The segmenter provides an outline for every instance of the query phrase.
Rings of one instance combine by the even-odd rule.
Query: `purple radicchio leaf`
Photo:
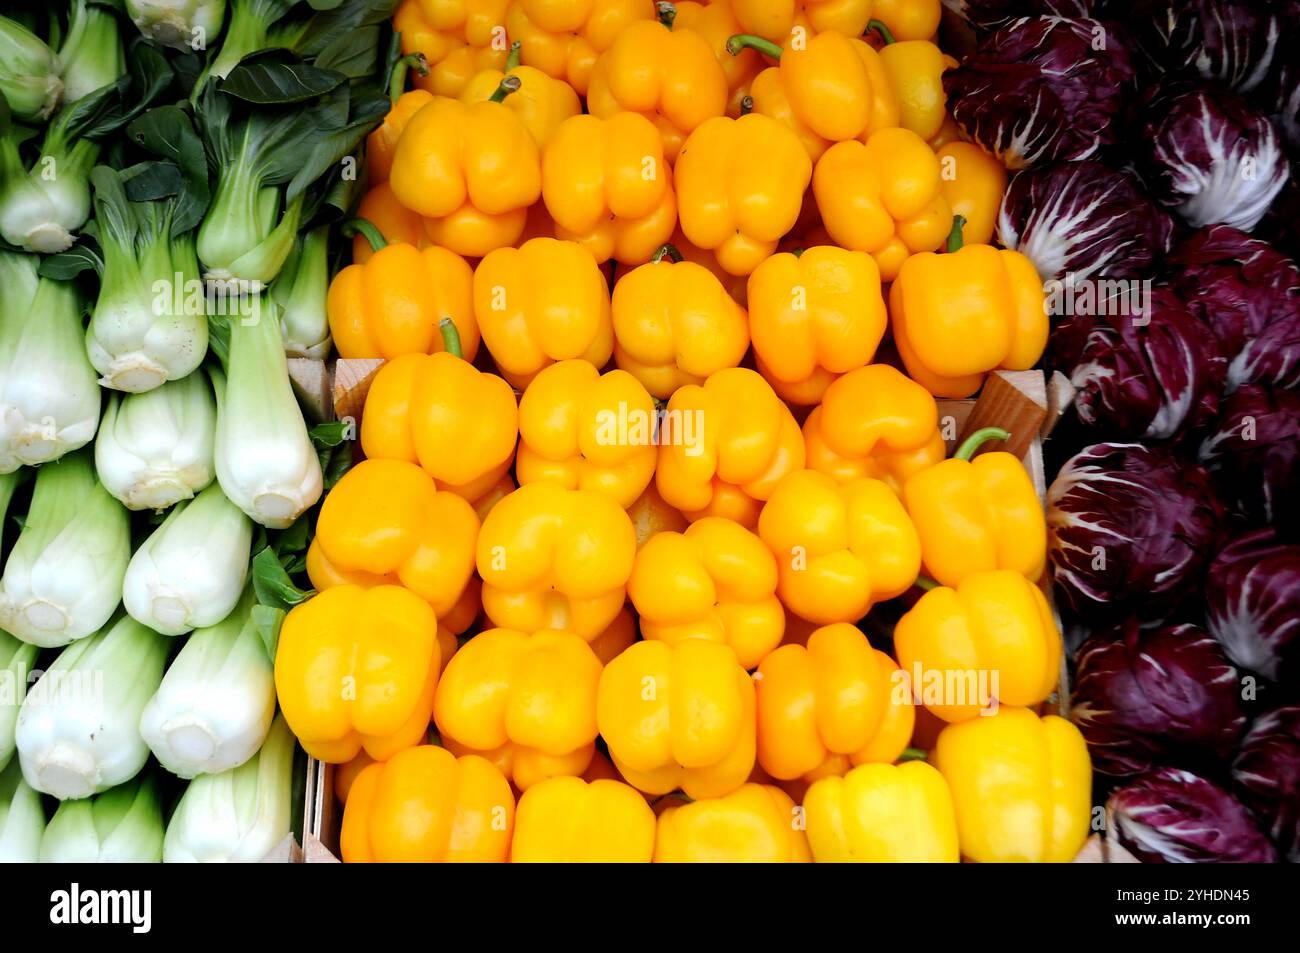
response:
[[[955,12],[974,28],[980,30],[990,30],[999,28],[1016,19],[1041,16],[1078,17],[1091,17],[1103,6],[1103,0],[943,0],[944,5]]]
[[[1194,593],[1219,536],[1223,512],[1205,471],[1164,448],[1131,444],[1103,443],[1084,448],[1064,465],[1048,491],[1049,555],[1053,564],[1056,591],[1071,610],[1095,620],[1118,619],[1135,612],[1144,618],[1159,617]]]
[[[1238,798],[1252,811],[1287,861],[1300,864],[1300,705],[1272,709],[1258,717],[1251,726],[1232,765],[1233,789]]]
[[[1100,315],[1073,314],[1058,325],[1051,336],[1052,364],[1068,376],[1076,390],[1074,406],[1081,422],[1116,438],[1162,440],[1179,436],[1189,428],[1210,422],[1217,413],[1223,361],[1216,338],[1207,326],[1191,315],[1177,296],[1166,288],[1153,289],[1136,310],[1131,309],[1123,296],[1108,300],[1125,305],[1121,308],[1103,307]]]
[[[1175,74],[1191,74],[1242,93],[1250,92],[1265,82],[1286,50],[1281,41],[1284,18],[1280,13],[1284,5],[1273,0],[1172,0],[1159,12],[1125,17],[1136,46],[1158,71]],[[1115,2],[1116,13],[1122,13],[1120,2]]]
[[[1300,682],[1300,545],[1284,543],[1272,529],[1261,529],[1232,540],[1213,560],[1207,573],[1205,597],[1207,627],[1229,658],[1242,668],[1289,685]]]
[[[1124,129],[1117,120],[1133,87],[1134,73],[1126,46],[1099,21],[1086,18],[1039,17],[1014,20],[983,39],[958,68],[944,73],[944,85],[953,119],[975,141],[999,157],[1010,170],[1049,161],[1088,159],[1119,142]]]
[[[1174,80],[1152,88],[1139,108],[1144,118],[1140,136],[1142,165],[1153,197],[1166,207],[1175,210],[1192,228],[1219,223],[1248,231],[1258,224],[1289,179],[1289,167],[1273,122],[1249,106],[1243,98],[1224,89]]]
[[[1146,279],[1170,247],[1173,227],[1171,218],[1147,197],[1136,175],[1091,161],[1056,163],[1024,170],[1013,176],[999,211],[998,232],[1001,243],[1028,256],[1045,282],[1058,281],[1078,285],[1096,278],[1125,279]]]
[[[1196,626],[1182,625],[1142,630],[1137,619],[1130,619],[1118,629],[1098,634],[1083,645],[1078,657],[1070,714],[1087,742],[1095,770],[1104,775],[1128,777],[1165,764],[1187,765],[1222,762],[1234,751],[1246,723],[1241,704],[1239,676],[1213,638]]]
[[[1145,774],[1110,795],[1106,807],[1112,830],[1122,845],[1140,860],[1149,863],[1276,863],[1277,851],[1260,830],[1244,805],[1221,787],[1190,771],[1166,767]]]
[[[1219,421],[1199,447],[1199,461],[1211,472],[1222,489],[1224,499],[1234,504],[1239,511],[1255,522],[1288,528],[1300,525],[1300,498],[1296,495],[1300,482],[1300,393],[1247,383],[1222,400]]]

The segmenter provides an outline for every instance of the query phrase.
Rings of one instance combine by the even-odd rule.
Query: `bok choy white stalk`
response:
[[[41,863],[157,863],[162,861],[164,830],[161,804],[154,775],[145,773],[136,779],[89,798],[62,801],[47,825],[40,845],[39,858]]]
[[[59,61],[53,50],[42,40],[21,24],[7,17],[0,16],[0,90],[16,117],[27,122],[43,122],[56,108],[63,94],[64,85],[59,73]]]
[[[163,522],[133,554],[123,581],[123,599],[127,612],[136,620],[165,635],[181,635],[197,627],[215,625],[234,610],[246,580],[254,527],[248,517],[227,499],[220,486],[214,482],[192,499],[175,504]]]
[[[293,0],[230,0],[231,14],[230,23],[220,51],[207,72],[210,77],[225,78],[241,59],[253,53],[273,46],[269,38],[272,25],[286,14],[293,4]]]
[[[195,630],[170,665],[156,693],[146,706],[140,720],[140,733],[164,768],[183,778],[222,772],[239,766],[255,755],[268,734],[275,711],[275,694],[272,665],[252,615],[257,600],[250,585],[233,612],[217,624]]]
[[[238,767],[225,772],[201,775],[190,782],[169,822],[164,842],[164,862],[258,862],[291,831],[292,775],[295,741],[282,716],[278,715],[257,755]]]
[[[201,369],[142,394],[111,393],[94,445],[95,465],[100,480],[111,495],[132,510],[165,509],[193,495],[211,483],[215,476],[214,459],[216,404],[210,380]]]
[[[33,788],[63,800],[88,797],[132,779],[145,764],[150,750],[138,731],[141,712],[161,682],[171,641],[125,615],[101,632],[66,647],[30,689],[19,714],[16,731],[17,748],[24,778]]]
[[[0,631],[0,769],[6,766],[15,752],[15,727],[18,714],[26,694],[27,681],[39,650],[37,646],[30,645]]]
[[[134,24],[146,38],[162,45],[181,50],[205,50],[219,35],[224,20],[226,0],[126,0],[126,9]]]
[[[269,528],[285,529],[320,498],[323,488],[323,473],[289,380],[280,327],[279,309],[268,294],[258,299],[253,319],[230,318],[226,376],[213,374],[218,406],[215,459],[217,479],[226,496],[254,521]]]
[[[61,646],[93,634],[109,620],[121,600],[123,579],[131,554],[128,512],[96,481],[89,449],[75,452],[38,470],[27,518],[5,564],[0,581],[0,627],[24,641],[43,647]]]
[[[23,133],[0,111],[0,237],[13,246],[29,251],[49,254],[63,251],[71,246],[76,232],[85,224],[90,212],[89,173],[99,153],[99,144],[76,134],[71,121],[76,115],[72,109],[62,109],[47,129],[37,159],[30,169],[25,167],[19,148]]]
[[[133,174],[101,166],[92,171],[98,236],[105,255],[99,296],[86,333],[86,349],[95,368],[103,375],[99,382],[107,387],[134,393],[143,392],[193,373],[207,351],[208,335],[205,304],[192,237],[170,235],[175,200],[131,203],[124,187]]]
[[[64,101],[71,103],[118,79],[126,70],[124,50],[116,16],[105,7],[86,0],[71,0],[69,28],[59,52],[64,88]]]
[[[38,863],[40,847],[45,827],[45,816],[40,794],[31,788],[24,780],[18,762],[14,762],[0,772],[0,863]]]
[[[323,359],[329,355],[331,339],[326,306],[329,281],[328,258],[328,228],[323,227],[302,233],[271,292],[281,308],[281,328],[286,354],[291,357]]]

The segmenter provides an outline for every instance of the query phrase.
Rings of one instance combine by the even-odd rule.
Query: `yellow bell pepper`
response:
[[[1004,707],[993,715],[946,726],[939,737],[931,759],[948,783],[955,809],[962,855],[976,862],[1067,862],[1074,859],[1089,834],[1091,803],[1091,767],[1086,744],[1077,727],[1054,714],[1040,718],[1027,709]]]
[[[596,734],[596,693],[602,665],[584,639],[567,631],[545,630],[532,635],[500,628],[478,633],[458,651],[441,676],[434,704],[434,719],[444,743],[496,760],[500,749],[509,747],[510,777],[521,791],[548,777],[582,774],[591,760]]]
[[[713,373],[702,386],[688,385],[679,388],[670,399],[661,429],[656,485],[664,500],[692,521],[707,516],[727,517],[750,529],[756,524],[762,501],[767,500],[780,479],[804,466],[804,441],[792,413],[757,372],[744,368],[730,368]]]
[[[433,94],[423,89],[403,91],[408,69],[412,66],[423,69],[427,75],[428,67],[420,53],[402,58],[394,69],[391,89],[392,105],[380,126],[368,135],[366,150],[367,182],[372,187],[387,182],[391,171],[393,156],[402,131],[413,116],[433,99]]]
[[[474,548],[480,519],[466,500],[452,493],[438,493],[433,478],[418,466],[401,460],[367,459],[350,469],[327,495],[317,523],[316,539],[326,560],[334,568],[345,573],[355,571],[374,576],[391,576],[430,603],[439,617],[453,610],[474,571]]]
[[[393,16],[394,31],[400,34],[403,52],[407,54],[422,53],[429,66],[428,74],[417,74],[413,79],[417,87],[437,95],[456,97],[474,74],[486,69],[502,69],[508,54],[505,29],[506,12],[511,0],[405,0]]]
[[[741,787],[754,767],[755,741],[754,686],[729,647],[700,639],[688,639],[674,645],[656,640],[637,642],[611,661],[602,672],[597,699],[597,724],[616,766],[629,784],[649,794],[665,794],[679,788],[694,799],[720,797]]]
[[[888,324],[877,265],[868,254],[825,246],[808,248],[800,254],[780,253],[766,260],[749,276],[748,291],[750,329],[757,367],[783,400],[804,405],[819,403],[831,383],[839,376],[871,362]]]
[[[625,508],[630,507],[652,481],[658,450],[654,444],[655,404],[643,386],[626,371],[614,370],[603,375],[591,364],[582,360],[567,360],[552,364],[537,374],[522,395],[519,406],[520,436],[516,470],[521,485],[543,480],[569,488],[591,490],[608,495]]]
[[[666,503],[653,481],[645,491],[628,509],[628,514],[633,523],[638,549],[658,532],[683,532],[690,523],[677,509]]]
[[[440,665],[436,615],[427,602],[400,586],[362,587],[344,584],[327,589],[289,611],[281,628],[274,668],[276,691],[282,713],[304,749],[316,759],[333,763],[348,762],[363,749],[376,760],[385,760],[423,739],[432,709]]]
[[[914,738],[918,712],[914,699],[910,676],[886,653],[873,649],[878,664],[886,671],[889,690],[883,718],[876,732],[864,747],[848,753],[829,751],[819,766],[803,774],[799,780],[810,784],[824,777],[842,776],[857,765],[872,763],[892,764],[904,754]],[[813,633],[809,633],[803,640],[805,646]],[[788,620],[786,628],[789,634],[791,625]]]
[[[952,213],[942,192],[940,162],[924,140],[908,129],[890,128],[873,133],[865,143],[854,140],[833,144],[818,160],[812,179],[813,192],[826,229],[839,247],[868,252],[876,261],[884,281],[892,281],[910,255],[937,250],[951,231]]]
[[[733,35],[744,32],[729,3],[686,0],[675,4],[677,13],[675,27],[691,30],[704,38],[721,66],[727,82],[728,97],[725,115],[735,118],[740,116],[751,82],[766,67],[758,52],[752,49],[744,49],[733,55],[727,51],[727,42]]]
[[[946,455],[946,446],[938,426],[938,408],[931,393],[889,365],[874,364],[848,372],[832,383],[806,420],[803,428],[809,468],[824,473],[840,483],[864,477],[885,481],[897,494],[910,476],[942,462]]]
[[[968,574],[956,588],[938,587],[928,591],[895,627],[895,646],[900,664],[907,672],[921,675],[915,691],[925,707],[944,721],[959,722],[983,715],[990,704],[1032,706],[1046,700],[1058,682],[1063,641],[1042,591],[1020,574],[1009,569]]]
[[[511,5],[506,22],[509,35],[521,42],[521,61],[554,77],[567,81],[580,96],[587,96],[590,78],[598,56],[610,48],[623,31],[636,22],[654,19],[654,5],[644,0],[517,0]]]
[[[602,664],[606,665],[638,639],[637,620],[630,609],[626,606],[619,611],[614,620],[602,632],[589,642],[590,647]]]
[[[794,132],[774,119],[752,113],[733,120],[721,116],[706,121],[694,131],[683,146],[675,167],[679,219],[683,233],[694,246],[713,251],[723,269],[734,275],[748,275],[776,249],[778,241],[796,224],[812,171],[811,161]]]
[[[430,245],[422,217],[403,206],[392,192],[391,185],[386,181],[376,185],[366,192],[358,206],[357,217],[372,224],[388,244],[409,244],[421,249]],[[376,253],[370,241],[361,229],[356,229],[352,242],[353,264],[364,264]]]
[[[387,243],[370,222],[356,222],[368,236],[375,253],[364,263],[346,266],[331,282],[326,303],[331,332],[341,358],[394,358],[407,354],[426,354],[447,349],[439,327],[443,318],[449,318],[455,326],[465,359],[471,362],[478,352],[480,337],[472,305],[472,269],[460,255],[434,245],[418,250],[413,244]]]
[[[948,69],[956,68],[959,62],[945,54],[928,38],[899,41],[885,23],[874,18],[868,25],[883,37],[885,45],[880,52],[880,58],[899,102],[899,124],[927,141],[938,134],[946,118],[947,97],[943,86],[942,75]]]
[[[506,78],[491,99],[467,105],[456,99],[436,97],[411,117],[398,142],[389,179],[395,195],[403,205],[424,217],[426,231],[434,243],[471,258],[514,243],[523,230],[529,208],[541,194],[540,152],[522,119],[499,99],[518,89],[518,77]]]
[[[862,35],[871,19],[880,19],[892,29],[899,39],[929,39],[935,35],[941,19],[941,0],[732,0],[736,15],[746,32],[754,33],[774,42],[782,42],[798,27],[809,33],[837,32],[846,36],[855,37]]]
[[[611,305],[615,341],[614,354],[619,367],[635,376],[655,398],[668,399],[685,384],[700,384],[717,371],[738,366],[748,350],[750,339],[746,312],[707,268],[686,261],[673,245],[663,245],[650,261],[621,276],[614,288]]]
[[[515,801],[506,778],[484,758],[468,756],[457,758],[445,749],[426,745],[405,750],[387,762],[372,764],[363,770],[352,786],[344,812],[340,842],[343,862],[504,862],[508,860],[515,819]]]
[[[409,354],[384,363],[375,376],[368,391],[360,431],[362,449],[368,458],[418,462],[440,487],[474,502],[491,491],[513,464],[518,431],[517,403],[511,387],[498,376],[481,372],[460,357],[451,321],[441,323],[450,350],[429,355]]]
[[[600,264],[610,259],[632,264],[645,263],[671,236],[676,224],[676,202],[669,163],[665,159],[658,132],[645,116],[624,111],[604,120],[591,115],[574,116],[561,124],[542,155],[542,193],[547,209],[555,224],[554,237],[575,241],[587,248]]]
[[[964,220],[963,239],[968,244],[986,244],[992,241],[1002,200],[1007,187],[1007,171],[997,158],[976,144],[960,141],[952,141],[934,148],[941,168],[941,191],[954,215],[960,215]]]
[[[336,766],[333,772],[333,790],[336,798],[341,805],[346,805],[349,793],[356,779],[365,768],[376,762],[363,751],[349,761]]]
[[[947,113],[938,133],[927,141],[930,146],[937,154],[945,147],[956,142],[964,141],[962,131],[950,113]]]
[[[874,602],[896,597],[912,586],[920,569],[920,547],[916,532],[899,499],[883,481],[862,478],[839,484],[823,473],[803,469],[782,479],[762,509],[757,531],[776,556],[779,576],[778,593],[784,605],[799,616],[825,626],[837,622],[855,622],[866,614]]]
[[[555,777],[535,784],[525,792],[518,802],[511,858],[514,863],[648,863],[652,858],[655,844],[656,822],[654,813],[639,792],[618,780],[595,780],[590,782],[574,777]]]
[[[519,248],[500,248],[484,257],[474,273],[473,290],[475,314],[486,346],[505,379],[522,390],[539,370],[557,361],[581,358],[600,368],[609,360],[613,347],[608,283],[592,256],[577,244],[550,238],[534,238]]]
[[[546,628],[566,629],[591,641],[615,619],[623,604],[635,553],[635,536],[630,519],[614,499],[592,490],[569,490],[547,481],[524,485],[500,501],[487,515],[478,538],[477,565],[483,584],[483,608],[496,626],[524,631],[539,631]]]
[[[749,87],[754,112],[774,118],[795,131],[814,163],[832,143],[868,137],[872,132],[899,125],[899,105],[879,54],[862,40],[827,31],[811,37],[793,36],[780,45],[751,34],[738,34],[728,40],[728,51],[753,49],[779,61],[779,66],[762,70]]]
[[[1046,558],[1046,527],[1042,504],[1023,464],[1008,452],[988,452],[971,459],[985,440],[1009,438],[1008,431],[988,427],[969,437],[950,459],[912,476],[904,486],[904,500],[921,540],[923,563],[928,574],[943,585],[953,587],[973,573],[997,569],[1010,569],[1035,582],[1042,575]]]
[[[878,747],[892,748],[873,760],[894,761],[910,740],[899,731],[905,720],[897,715],[909,706],[891,706],[897,668],[888,656],[872,648],[863,633],[851,624],[841,623],[819,628],[810,635],[806,645],[784,645],[767,655],[759,665],[756,680],[758,748],[758,764],[775,780],[791,780],[817,771],[831,756],[840,755],[846,768],[849,757],[867,751],[889,726],[888,736]]]
[[[746,294],[747,276],[732,275],[721,267],[712,251],[699,248],[687,240],[679,224],[667,244],[678,251],[684,260],[702,266],[716,277],[726,291],[743,309],[746,305]],[[614,270],[614,288],[631,271],[641,263],[629,265],[618,261]]]
[[[897,765],[878,763],[857,766],[842,777],[827,777],[813,783],[804,799],[808,839],[816,862],[863,862],[956,862],[960,861],[958,829],[953,800],[943,776],[934,768],[919,760]]]
[[[664,156],[674,162],[686,138],[707,119],[724,116],[729,95],[726,75],[705,38],[686,27],[673,28],[677,9],[670,3],[656,4],[660,20],[635,22],[627,26],[595,63],[587,92],[587,108],[592,115],[607,119],[623,111],[637,112],[653,122],[662,139]]]
[[[643,637],[673,643],[697,637],[730,646],[743,668],[751,669],[780,643],[784,629],[784,611],[775,594],[777,575],[775,560],[760,538],[733,521],[710,517],[691,524],[684,533],[660,532],[639,549],[628,584],[628,594],[639,615]]]
[[[679,805],[670,803],[659,815],[655,841],[654,860],[660,863],[809,863],[812,859],[799,810],[785,792],[775,786],[749,783],[726,795]]]
[[[493,68],[483,70],[471,78],[458,98],[466,105],[490,100],[507,76],[519,79],[519,89],[505,97],[504,104],[517,114],[539,149],[544,149],[552,136],[563,121],[581,113],[581,104],[577,95],[569,84],[532,67],[519,65],[520,42],[515,40],[503,69]]]
[[[986,373],[994,369],[1025,370],[1035,366],[1046,344],[1049,327],[1043,284],[1031,261],[1021,253],[985,245],[962,245],[963,220],[957,216],[952,224],[947,254],[917,254],[904,263],[890,291],[890,314],[896,344],[910,376],[937,396],[960,399],[972,395],[981,387]]]

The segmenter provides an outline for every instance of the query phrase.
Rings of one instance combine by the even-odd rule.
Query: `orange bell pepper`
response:
[[[567,631],[545,630],[532,635],[500,628],[478,633],[457,652],[440,679],[432,713],[444,743],[496,760],[503,748],[509,747],[510,777],[521,791],[546,778],[562,775],[580,776],[592,758],[596,733],[595,704],[601,664],[584,639]]]
[[[613,621],[623,604],[635,552],[635,536],[630,519],[614,499],[591,490],[569,490],[547,481],[524,485],[499,502],[489,513],[478,536],[477,565],[483,581],[483,603],[486,614],[498,626],[526,632],[558,627],[593,640]]]
[[[751,529],[757,521],[759,510],[781,478],[804,467],[804,441],[792,413],[757,372],[744,368],[728,368],[712,374],[703,385],[686,385],[676,390],[669,402],[661,430],[656,485],[664,500],[692,521],[707,516],[723,516]]]
[[[700,384],[719,369],[738,367],[748,349],[750,339],[746,314],[708,269],[685,260],[673,246],[665,245],[647,262],[618,279],[610,302],[615,339],[614,356],[619,367],[635,376],[655,398],[667,399],[685,384]]]
[[[1006,569],[968,574],[956,588],[940,587],[929,590],[895,627],[895,645],[901,666],[914,676],[916,694],[926,708],[945,721],[958,722],[980,717],[993,705],[1031,706],[1044,701],[1058,684],[1063,640],[1042,591],[1020,574]]]
[[[576,116],[562,123],[542,155],[542,195],[555,224],[555,237],[575,241],[589,249],[599,264],[611,259],[636,265],[647,261],[671,235],[676,225],[676,200],[672,185],[671,168],[665,158],[659,136],[651,122],[637,113],[620,112],[604,120],[591,115]]]
[[[529,206],[536,202],[541,192],[540,154],[536,143],[518,114],[499,100],[519,88],[519,77],[506,77],[489,100],[467,105],[456,99],[436,97],[410,119],[397,144],[389,179],[394,193],[403,205],[424,217],[426,230],[433,243],[470,257],[480,257],[495,249],[513,244],[523,230]]]
[[[492,764],[476,755],[457,758],[445,749],[424,745],[401,752],[386,762],[373,764],[364,769],[353,784],[345,807],[340,840],[343,862],[504,862],[508,859],[515,820],[515,801],[508,782]]]
[[[422,218],[402,205],[393,193],[389,183],[385,181],[367,191],[358,206],[356,218],[369,222],[378,231],[387,244],[409,244],[421,249],[430,244]],[[364,264],[376,253],[370,239],[359,229],[353,229],[352,250],[354,264]]]
[[[754,690],[752,681],[728,647],[700,639],[688,639],[673,645],[656,640],[637,642],[611,661],[602,672],[597,699],[597,724],[615,764],[628,783],[649,794],[665,794],[681,787],[692,799],[720,797],[742,786],[754,766],[755,737]]]
[[[885,44],[880,52],[880,59],[899,102],[899,125],[914,132],[924,140],[930,140],[939,133],[947,116],[947,98],[941,77],[945,71],[958,65],[957,61],[943,53],[928,37],[899,41],[883,21],[874,18],[868,25],[881,36]]]
[[[799,809],[785,792],[774,786],[749,783],[726,795],[679,805],[669,802],[659,815],[655,844],[654,861],[661,863],[808,863],[812,860]]]
[[[986,245],[962,245],[963,220],[958,215],[952,224],[947,254],[918,254],[905,261],[890,291],[890,313],[896,344],[910,376],[937,396],[955,398],[968,397],[979,389],[987,372],[996,369],[1025,370],[1035,366],[1045,347],[1049,330],[1044,287],[1031,261],[1023,254]]]
[[[595,780],[590,782],[574,777],[554,777],[530,787],[519,800],[511,856],[512,862],[640,863],[649,862],[653,856],[656,826],[655,815],[639,792],[618,780]]]
[[[516,468],[520,485],[546,480],[569,488],[592,490],[609,495],[625,508],[630,507],[652,481],[657,455],[654,443],[655,405],[643,386],[630,374],[617,370],[603,374],[584,360],[566,360],[550,365],[533,378],[521,398],[519,407],[520,437]]]
[[[638,639],[637,624],[636,618],[630,609],[625,606],[607,627],[589,643],[591,649],[603,665],[607,664]],[[591,780],[591,775],[587,772],[584,776]]]
[[[366,149],[367,181],[371,188],[387,181],[391,170],[393,155],[402,132],[409,121],[422,107],[432,100],[433,94],[423,89],[404,91],[408,70],[414,67],[419,75],[428,75],[428,66],[422,54],[416,53],[402,58],[394,68],[390,92],[392,105],[380,126],[368,135]]]
[[[410,354],[386,362],[375,376],[368,391],[360,431],[362,448],[368,458],[418,462],[440,487],[474,502],[492,490],[513,464],[518,431],[518,412],[514,393],[506,382],[495,375],[480,372],[460,356],[452,322],[445,319],[440,326],[449,350],[430,355]]]
[[[940,463],[946,455],[946,446],[938,426],[938,408],[931,393],[890,366],[877,363],[846,373],[828,387],[819,406],[807,417],[803,430],[807,451],[807,465],[841,483],[864,477],[885,481],[897,494],[909,476]]]
[[[702,266],[716,277],[726,291],[743,309],[746,305],[747,276],[732,275],[721,266],[712,251],[699,248],[687,240],[679,224],[667,244],[672,246],[684,260]],[[618,261],[614,271],[614,284],[615,290],[619,281],[641,263],[629,265]]]
[[[751,113],[734,120],[719,116],[701,123],[685,142],[674,169],[680,227],[691,243],[714,252],[722,268],[732,275],[748,275],[775,250],[778,241],[795,225],[812,172],[811,161],[795,133],[772,118]]]
[[[806,33],[834,31],[853,38],[862,35],[871,19],[878,18],[888,25],[900,39],[929,39],[935,35],[941,19],[941,0],[732,0],[736,15],[746,32],[756,34],[774,42],[783,42],[797,27]]]
[[[749,277],[747,299],[750,303],[749,322],[757,366],[780,396],[788,402],[807,405],[818,403],[836,377],[870,363],[889,323],[880,287],[879,269],[868,254],[824,246],[805,249],[801,254],[781,253],[766,260]]]
[[[689,524],[686,518],[676,509],[664,501],[655,484],[651,483],[626,512],[633,523],[638,549],[658,532],[682,532]]]
[[[801,469],[779,482],[761,511],[757,531],[776,555],[779,575],[778,593],[786,607],[804,618],[826,626],[835,622],[855,622],[867,613],[874,602],[899,596],[914,584],[920,567],[920,547],[916,532],[898,497],[884,482],[864,478],[838,484],[823,473]]]
[[[282,623],[274,666],[276,692],[284,718],[308,754],[335,764],[350,761],[363,749],[372,757],[382,761],[422,740],[431,714],[440,664],[436,615],[427,602],[400,586],[362,587],[342,584],[328,589],[292,609]]]
[[[691,30],[705,39],[722,68],[727,83],[728,97],[725,115],[737,119],[742,113],[743,101],[748,94],[750,83],[766,66],[756,50],[744,49],[733,55],[727,51],[727,40],[743,30],[729,3],[685,0],[676,4],[675,28]]]
[[[777,575],[775,559],[759,537],[728,519],[706,518],[691,524],[684,533],[660,532],[639,549],[628,584],[628,594],[639,615],[643,637],[673,643],[696,637],[730,646],[743,668],[751,669],[780,643],[784,629],[784,611],[775,594]]]
[[[577,95],[569,84],[532,67],[519,65],[520,41],[514,41],[503,69],[493,68],[485,69],[472,77],[458,97],[465,105],[490,100],[507,76],[519,79],[519,89],[505,97],[504,105],[515,112],[540,149],[544,149],[554,132],[564,120],[581,113],[581,104]]]
[[[508,54],[505,24],[509,0],[405,0],[393,16],[393,30],[401,36],[402,49],[405,54],[422,53],[429,66],[428,75],[418,74],[412,78],[418,87],[436,95],[456,97],[473,75],[484,69],[502,69]]]
[[[725,73],[705,38],[686,27],[674,27],[676,8],[670,3],[657,4],[659,21],[641,21],[628,25],[595,63],[587,93],[588,111],[595,116],[609,118],[623,111],[637,112],[652,121],[659,131],[665,156],[671,161],[676,159],[686,138],[707,119],[725,115],[729,90]]]
[[[608,361],[614,347],[607,280],[590,254],[576,243],[538,237],[517,248],[501,248],[485,256],[474,273],[473,290],[475,314],[485,343],[505,379],[521,389],[544,367],[561,360],[581,358],[600,368]]]
[[[1046,559],[1046,527],[1043,506],[1023,464],[1008,452],[988,452],[971,459],[986,439],[1008,439],[1008,431],[987,427],[968,438],[951,459],[909,477],[904,487],[904,499],[921,541],[923,563],[929,575],[945,586],[955,586],[972,573],[997,569],[1010,569],[1035,582],[1043,573]]]
[[[654,19],[654,5],[644,0],[517,0],[511,5],[507,21],[509,35],[521,42],[522,63],[538,68],[554,78],[566,80],[580,96],[586,96],[592,71],[599,55],[610,48],[623,31],[635,22]]]
[[[356,223],[368,236],[375,253],[363,264],[351,264],[339,272],[331,283],[327,299],[327,315],[339,355],[344,358],[393,358],[408,354],[426,354],[447,349],[439,325],[447,317],[455,325],[465,360],[472,361],[478,352],[480,337],[472,306],[472,269],[460,255],[434,245],[421,249],[406,243],[388,244],[369,222]]]
[[[1007,186],[1007,171],[998,159],[976,144],[959,141],[954,141],[935,147],[941,170],[940,189],[952,212],[965,220],[963,235],[964,241],[971,244],[986,244],[992,241],[1002,200]]]

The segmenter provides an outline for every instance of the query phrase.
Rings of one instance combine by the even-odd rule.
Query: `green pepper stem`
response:
[[[674,3],[669,0],[660,0],[655,4],[656,14],[659,21],[663,25],[668,29],[672,31],[677,14],[677,10]]]
[[[954,215],[952,226],[947,242],[946,247],[947,253],[954,253],[960,250],[964,245],[964,241],[963,230],[966,223],[965,217],[961,215]]]
[[[779,61],[782,55],[782,50],[780,46],[770,41],[758,36],[750,34],[736,34],[729,38],[726,43],[727,52],[734,56],[739,54],[746,48],[750,48]]]
[[[925,576],[918,576],[915,581],[915,586],[927,592],[940,586],[936,581]]]
[[[747,95],[742,98],[740,106],[740,113],[742,116],[750,114],[754,108],[754,100],[752,95]]]
[[[423,54],[418,52],[400,58],[395,65],[390,83],[389,92],[390,102],[395,104],[405,90],[407,73],[413,67],[420,76],[428,75],[429,69],[427,61]]]
[[[897,760],[900,762],[915,761],[928,761],[928,752],[922,749],[914,747],[906,747]]]
[[[454,357],[463,359],[463,352],[459,333],[453,321],[448,317],[443,317],[439,323],[439,330],[443,340],[446,352]]]
[[[896,42],[896,38],[888,26],[883,21],[873,18],[867,23],[867,32],[875,31],[879,33],[886,45],[891,45]]]
[[[969,461],[983,444],[992,440],[1007,441],[1011,435],[1007,430],[996,427],[988,427],[979,430],[972,434],[963,442],[954,455],[954,459]]]
[[[516,40],[512,42],[507,58],[504,72],[508,73],[520,66],[521,57],[521,41]]]
[[[363,218],[357,217],[345,223],[341,230],[345,236],[351,237],[357,234],[364,236],[374,252],[378,252],[387,246],[387,241],[381,232],[374,224]]]
[[[682,262],[683,257],[680,251],[671,243],[665,243],[657,249],[651,259],[651,263],[658,263],[666,259],[668,259],[675,263]]]
[[[521,81],[518,76],[508,75],[503,78],[497,88],[489,98],[489,101],[496,103],[502,103],[508,95],[518,91],[521,86]]]

